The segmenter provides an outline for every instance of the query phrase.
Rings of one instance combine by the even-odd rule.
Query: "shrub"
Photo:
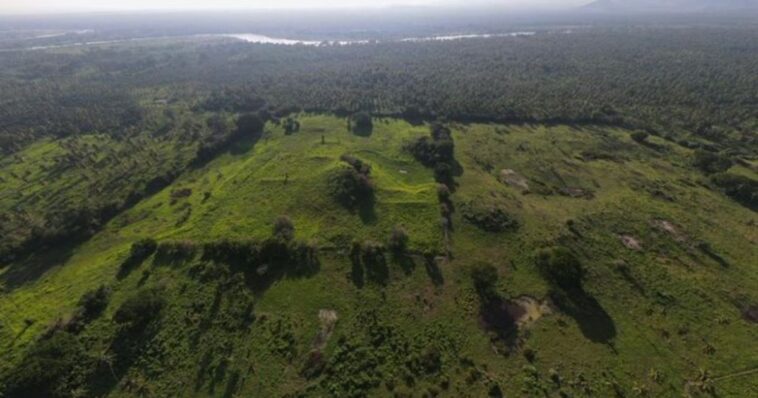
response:
[[[153,239],[149,238],[145,238],[133,243],[131,247],[129,255],[121,265],[119,270],[118,277],[121,278],[125,277],[131,270],[141,264],[151,255],[155,252],[158,246],[157,242]]]
[[[500,208],[495,206],[483,208],[478,206],[472,202],[470,202],[462,206],[462,214],[465,219],[484,231],[496,233],[519,228],[519,222],[512,216]]]
[[[300,129],[300,122],[291,117],[288,117],[284,122],[283,127],[284,125],[284,130],[286,135],[289,135],[299,131]]]
[[[63,331],[55,331],[49,338],[38,340],[18,365],[8,373],[5,382],[4,396],[11,397],[66,397],[70,391],[69,380],[74,368],[86,361],[84,348],[74,334]]]
[[[476,263],[471,270],[471,276],[474,287],[480,297],[485,302],[497,297],[496,285],[498,278],[498,274],[496,268],[490,264],[486,263]]]
[[[255,114],[249,113],[240,116],[237,120],[237,128],[238,134],[254,137],[260,136],[263,131],[265,126],[265,122],[259,115]]]
[[[274,237],[288,241],[292,240],[294,238],[295,230],[294,224],[290,218],[286,216],[279,216],[274,223],[273,229],[273,233]]]
[[[158,245],[156,252],[156,256],[164,260],[178,261],[190,259],[195,254],[195,247],[193,243],[189,241],[178,241],[174,242],[163,242]]]
[[[729,169],[732,165],[732,161],[729,159],[719,154],[703,150],[695,150],[693,165],[705,173],[710,174],[723,172]]]
[[[353,168],[344,168],[336,171],[330,176],[329,181],[332,196],[340,203],[349,208],[353,208],[361,204],[373,202],[374,188],[373,183],[367,175],[360,173]]]
[[[421,137],[405,146],[405,149],[413,155],[416,160],[428,167],[434,168],[435,176],[435,181],[449,186],[453,186],[453,174],[455,169],[454,148],[454,144],[450,130],[446,127],[440,124],[434,124],[431,128],[430,137]]]
[[[538,269],[542,276],[551,283],[563,288],[569,289],[574,288],[580,288],[583,275],[583,270],[580,262],[570,250],[564,247],[555,247],[544,249],[538,252],[536,261]]]
[[[405,229],[401,226],[395,226],[390,236],[388,246],[391,251],[396,254],[400,254],[404,253],[407,249],[409,237]]]
[[[113,319],[117,324],[129,331],[138,332],[143,330],[153,321],[159,317],[166,303],[161,291],[157,288],[152,288],[139,291],[124,301],[115,313]]]
[[[111,292],[110,288],[103,285],[98,288],[98,289],[87,292],[81,297],[78,303],[79,311],[82,317],[88,320],[93,319],[100,315],[102,312],[108,305]]]
[[[347,154],[343,154],[340,158],[340,160],[350,165],[359,173],[367,176],[370,175],[371,170],[371,166],[367,163],[363,162],[363,161],[351,155]]]
[[[367,131],[371,131],[373,128],[373,122],[371,117],[368,113],[364,112],[358,112],[352,116],[353,130],[357,132]]]
[[[644,143],[647,139],[649,135],[647,132],[643,131],[635,131],[630,135],[633,140],[638,143]]]
[[[438,184],[437,189],[437,195],[439,202],[447,202],[450,200],[451,192],[448,186],[444,184]]]
[[[745,176],[727,173],[720,173],[712,176],[711,181],[723,191],[728,196],[734,200],[752,209],[758,209],[758,182]]]
[[[148,257],[153,254],[156,250],[158,246],[157,242],[153,239],[149,238],[145,238],[133,243],[131,247],[129,256],[126,262],[141,263]]]

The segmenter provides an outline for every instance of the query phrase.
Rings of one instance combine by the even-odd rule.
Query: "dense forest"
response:
[[[449,42],[385,43],[322,47],[259,45],[231,42],[220,44],[198,39],[199,43],[156,43],[136,51],[133,45],[67,51],[6,53],[0,60],[3,72],[2,91],[10,94],[3,101],[2,149],[18,148],[19,136],[65,135],[94,130],[120,134],[140,121],[139,89],[170,86],[175,101],[190,93],[193,97],[242,85],[265,100],[272,109],[291,107],[344,114],[362,110],[378,115],[477,121],[613,124],[645,129],[658,135],[687,139],[687,132],[711,142],[749,150],[754,142],[758,90],[756,33],[753,29],[695,28],[673,30],[618,28],[544,32],[531,36]],[[37,125],[33,115],[42,115],[47,119]]]

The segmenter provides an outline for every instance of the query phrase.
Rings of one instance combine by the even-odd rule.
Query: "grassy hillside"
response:
[[[714,391],[721,396],[740,396],[757,388],[758,352],[751,348],[758,331],[745,314],[758,300],[756,214],[712,188],[708,179],[692,167],[693,151],[653,136],[637,143],[626,130],[608,128],[533,125],[451,124],[457,165],[451,190],[452,221],[445,230],[434,170],[418,162],[404,147],[429,133],[429,126],[376,118],[372,132],[360,135],[349,132],[345,118],[301,113],[299,131],[287,135],[282,125],[268,124],[261,139],[243,139],[207,164],[188,169],[168,186],[120,214],[86,242],[34,254],[0,270],[0,372],[10,384],[35,367],[30,358],[44,358],[46,340],[68,349],[44,367],[70,365],[54,383],[62,396],[499,396],[610,396],[614,394],[668,396]],[[338,203],[331,193],[335,173],[350,167],[340,158],[347,154],[369,165],[374,200],[352,209]],[[582,266],[583,278],[571,288],[557,284],[537,267],[540,249],[563,247]],[[283,258],[267,254],[277,217],[287,215],[296,230]],[[43,163],[65,143],[45,140],[18,155],[26,168]],[[110,291],[103,312],[84,310],[79,298],[105,284]],[[54,182],[44,200],[80,195],[79,185]],[[408,250],[392,253],[390,237],[399,226],[409,236]],[[157,250],[135,257],[132,244],[147,237],[157,240]],[[486,289],[472,281],[472,270],[496,270],[482,279]],[[3,174],[23,174],[17,161],[2,163]],[[82,137],[117,152],[120,147],[101,137]],[[734,166],[732,171],[756,179],[754,167]],[[237,256],[220,256],[218,248],[232,245]],[[150,163],[135,163],[135,167],[156,168],[172,159]]]

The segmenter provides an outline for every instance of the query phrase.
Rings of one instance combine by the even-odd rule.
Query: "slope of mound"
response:
[[[20,392],[41,359],[51,366],[44,379],[67,395],[124,396],[392,396],[422,392],[431,396],[606,395],[637,391],[664,396],[695,389],[736,396],[757,386],[749,376],[757,358],[744,350],[755,340],[755,327],[744,314],[757,301],[755,213],[719,192],[692,165],[693,151],[653,136],[637,143],[625,129],[534,125],[452,124],[449,138],[445,129],[429,128],[391,119],[375,121],[371,135],[352,135],[345,119],[321,115],[299,115],[300,130],[290,134],[272,123],[257,143],[242,141],[202,167],[186,171],[169,186],[114,218],[96,236],[64,253],[53,251],[11,264],[0,273],[4,285],[0,307],[0,371],[8,387]],[[334,173],[351,169],[370,180],[374,192],[370,206],[348,207],[332,195]],[[404,148],[413,143],[438,155],[454,145],[451,164],[423,166]],[[39,263],[47,271],[29,278],[7,278]],[[524,319],[524,297],[541,306],[532,319]],[[755,179],[753,171],[737,165],[739,173]],[[439,177],[447,177],[448,189],[438,188]]]

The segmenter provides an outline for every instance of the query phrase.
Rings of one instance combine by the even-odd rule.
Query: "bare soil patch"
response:
[[[511,169],[503,169],[500,173],[499,180],[503,183],[510,186],[521,189],[525,193],[529,193],[529,187],[528,180],[524,177],[515,171]]]
[[[318,350],[323,349],[334,330],[335,325],[338,319],[338,315],[335,310],[331,310],[321,309],[318,315],[321,325],[321,329],[314,340],[313,345],[314,349]]]
[[[674,240],[678,242],[683,242],[687,241],[687,236],[678,229],[672,222],[665,220],[660,219],[656,219],[651,222],[652,226],[658,230],[662,232],[666,233],[673,237]]]
[[[640,241],[636,238],[630,235],[620,235],[619,237],[623,245],[628,248],[628,249],[637,251],[642,250],[642,246]]]
[[[506,309],[518,327],[522,328],[526,327],[535,322],[545,315],[553,312],[547,300],[539,300],[529,296],[521,296],[513,300],[506,301]]]

